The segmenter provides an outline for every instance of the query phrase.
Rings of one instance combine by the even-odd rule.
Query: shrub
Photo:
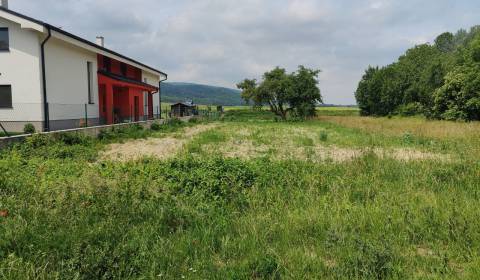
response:
[[[167,120],[166,120],[165,124],[166,124],[170,126],[182,126],[184,124],[180,119],[176,118],[172,118]]]
[[[41,147],[46,146],[52,142],[52,138],[50,135],[36,134],[29,137],[26,140],[26,146],[33,148],[37,148]]]
[[[328,133],[326,131],[322,131],[320,134],[320,141],[325,142],[328,140]]]
[[[24,126],[23,130],[25,134],[34,134],[36,131],[35,126],[33,124],[29,123],[28,123]]]
[[[161,130],[162,127],[160,126],[162,125],[156,122],[155,122],[151,124],[150,129],[154,131],[158,131]]]
[[[106,129],[101,131],[98,136],[98,139],[102,140],[127,139],[139,139],[148,137],[150,135],[150,131],[144,129],[144,127],[138,124],[132,124],[134,125],[113,127],[110,129]]]
[[[256,179],[256,175],[251,166],[237,159],[230,159],[216,158],[205,160],[190,158],[174,160],[160,173],[165,174],[165,178],[171,185],[174,191],[179,194],[183,194],[194,197],[201,197],[207,201],[226,202],[236,202],[242,204],[243,192],[252,187]]]
[[[97,137],[101,140],[111,140],[115,138],[115,133],[113,129],[103,129],[105,130],[101,130]]]
[[[191,118],[187,121],[190,123],[195,124],[199,122],[199,119],[195,117]]]
[[[412,102],[414,103],[410,103],[402,105],[399,106],[396,111],[397,113],[398,114],[402,116],[411,116],[420,115],[424,113],[424,109],[422,105],[418,102]]]
[[[138,124],[133,124],[130,128],[133,130],[141,131],[145,129],[144,128],[142,125]]]
[[[59,133],[61,134],[56,134],[54,135],[54,139],[59,141],[67,145],[86,145],[90,144],[92,139],[89,137],[83,134],[79,133]]]

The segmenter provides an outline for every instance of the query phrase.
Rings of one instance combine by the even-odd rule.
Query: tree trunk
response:
[[[285,109],[284,111],[283,104],[280,103],[279,105],[279,109],[280,115],[283,121],[284,119],[284,122],[287,118],[287,113]]]

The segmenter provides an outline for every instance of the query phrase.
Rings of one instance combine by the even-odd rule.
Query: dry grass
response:
[[[172,157],[180,151],[187,142],[197,135],[214,128],[216,124],[211,124],[207,125],[197,125],[199,126],[185,128],[182,132],[173,134],[163,138],[151,138],[144,140],[135,140],[124,143],[110,144],[101,156],[101,160],[127,161],[132,160],[136,160],[146,156],[149,157],[153,157],[161,159],[167,159]]]
[[[324,146],[319,144],[307,147],[299,147],[292,145],[282,146],[282,149],[275,149],[274,146],[264,145],[256,145],[251,141],[228,141],[219,146],[214,144],[204,145],[203,150],[208,153],[218,153],[228,158],[232,158],[251,159],[269,155],[272,159],[279,160],[287,160],[291,159],[300,160],[306,160],[314,162],[326,162],[330,161],[339,163],[344,162],[351,161],[355,159],[372,153],[379,158],[391,158],[400,161],[408,162],[413,161],[434,160],[444,162],[451,161],[453,156],[420,151],[413,149],[400,148],[394,149],[387,149],[377,148],[372,150],[368,149],[344,148],[333,146]]]
[[[296,126],[280,124],[272,126],[265,125],[261,126],[252,125],[248,127],[233,125],[220,125],[215,132],[225,136],[225,141],[211,141],[207,138],[197,142],[196,147],[200,146],[204,154],[219,154],[228,158],[252,159],[265,156],[277,160],[287,160],[291,159],[315,162],[347,162],[366,155],[371,154],[379,158],[389,158],[404,162],[431,160],[445,162],[453,160],[453,156],[446,154],[442,154],[421,150],[411,147],[379,146],[357,146],[353,145],[345,146],[340,146],[333,142],[343,136],[337,132],[330,130],[330,134],[333,139],[329,143],[323,142],[319,136],[324,129],[320,126]]]
[[[318,120],[338,124],[350,128],[357,128],[372,133],[379,133],[394,136],[400,136],[406,133],[411,133],[417,136],[439,139],[480,139],[480,122],[465,123],[445,121],[431,121],[419,118],[394,118],[390,119],[386,118],[362,117],[356,116],[321,116]]]

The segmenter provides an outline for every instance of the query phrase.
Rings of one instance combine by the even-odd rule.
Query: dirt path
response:
[[[155,157],[161,159],[167,159],[172,157],[179,152],[188,141],[199,134],[212,129],[216,127],[216,124],[210,124],[206,125],[199,125],[192,127],[185,128],[182,132],[174,134],[164,138],[153,138],[129,141],[121,144],[110,144],[100,157],[101,160],[126,161],[139,159],[146,156]]]

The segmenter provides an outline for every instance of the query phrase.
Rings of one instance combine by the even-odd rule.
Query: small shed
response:
[[[191,102],[180,102],[182,103],[178,103],[171,105],[171,113],[173,117],[181,117],[197,115],[198,110],[196,105]]]

